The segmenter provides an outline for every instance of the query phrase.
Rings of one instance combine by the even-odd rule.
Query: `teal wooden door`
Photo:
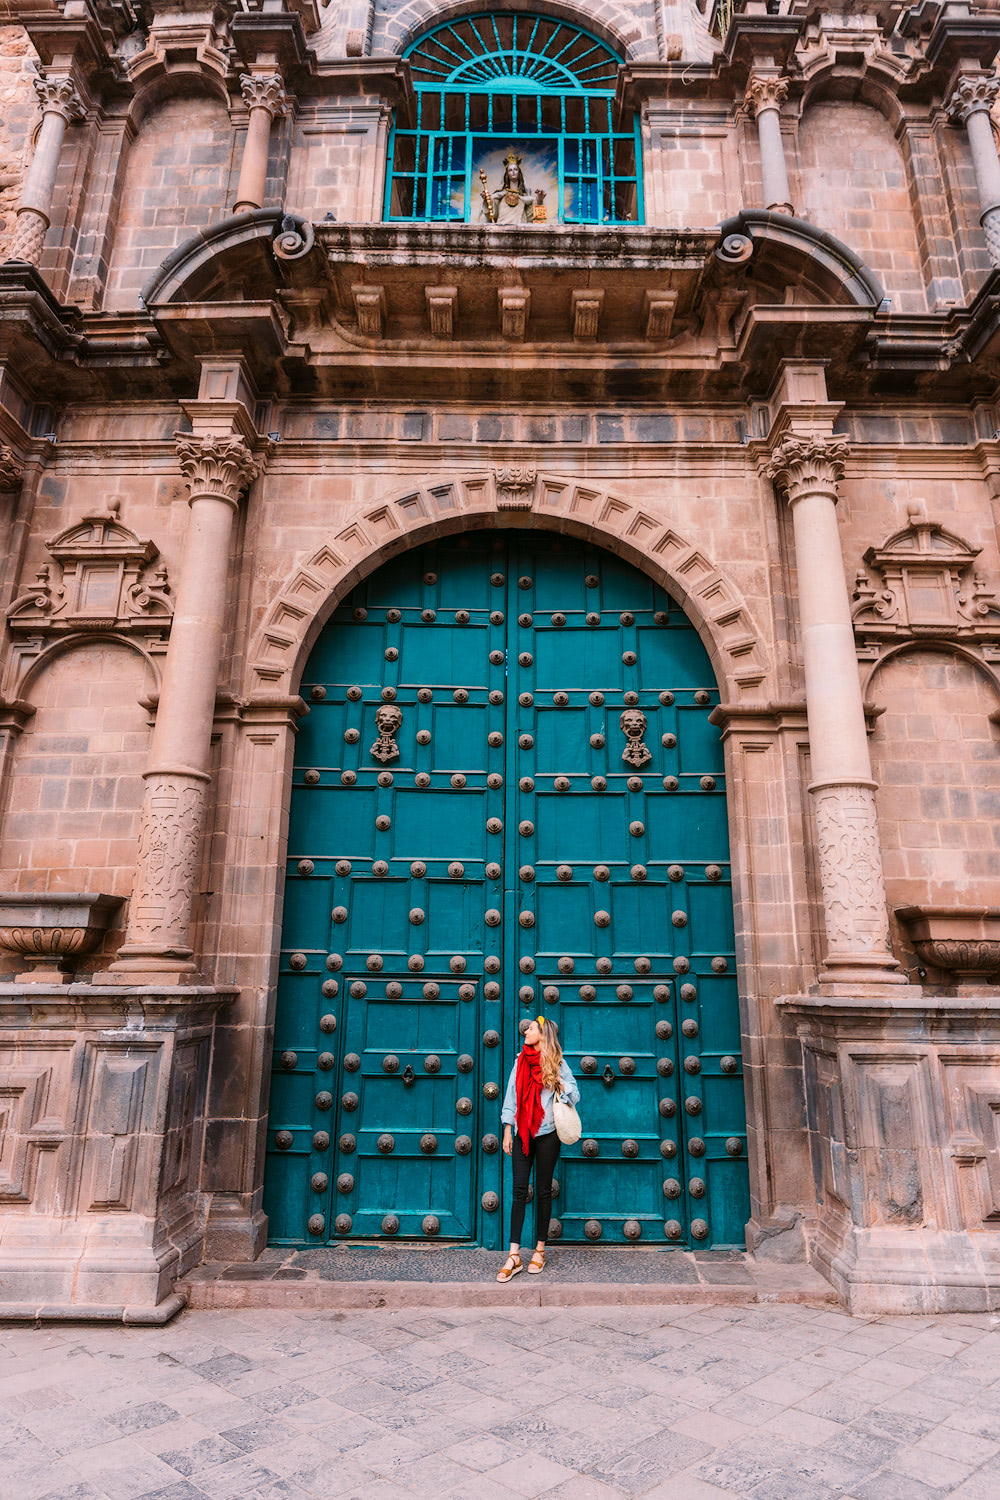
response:
[[[493,532],[433,544],[381,568],[338,609],[312,652],[301,690],[310,707],[295,755],[264,1198],[273,1243],[303,1245],[345,1238],[450,1238],[499,1247],[506,1235],[511,1169],[499,1149],[499,1101],[526,1016],[543,1010],[558,1020],[568,1061],[580,1083],[584,1140],[561,1153],[553,1239],[709,1246],[741,1245],[750,1206],[723,765],[719,738],[708,717],[718,698],[705,649],[680,608],[640,572],[584,543],[537,534]]]

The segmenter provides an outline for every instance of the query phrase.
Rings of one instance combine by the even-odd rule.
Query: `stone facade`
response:
[[[997,1231],[1000,1172],[1000,551],[1000,264],[995,229],[1000,173],[990,121],[1000,29],[996,4],[612,3],[542,6],[589,28],[621,57],[617,99],[641,127],[642,223],[508,227],[381,221],[392,131],[415,107],[406,46],[439,20],[484,6],[293,0],[258,11],[69,0],[46,11],[10,0],[0,45],[0,434],[0,597],[7,620],[0,708],[0,942],[32,911],[35,937],[7,941],[0,1024],[0,1313],[117,1309],[127,1318],[161,1319],[178,1305],[173,1284],[204,1255],[254,1259],[267,1243],[261,1189],[292,752],[306,655],[340,598],[384,561],[426,540],[488,525],[556,529],[625,557],[667,589],[694,621],[716,670],[728,773],[752,1199],[746,1242],[761,1257],[813,1258],[853,1309],[992,1308],[1000,1295]],[[107,932],[58,914],[81,892],[122,902]],[[31,941],[50,967],[22,972]]]

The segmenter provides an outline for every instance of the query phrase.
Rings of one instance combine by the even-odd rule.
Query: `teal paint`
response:
[[[394,124],[390,148],[384,214],[388,220],[469,222],[479,201],[478,167],[512,146],[524,155],[528,187],[552,185],[546,204],[550,222],[583,223],[643,222],[638,122],[617,130],[613,103],[621,59],[591,34],[567,22],[527,13],[497,12],[491,15],[466,17],[439,26],[415,42],[407,52],[415,87],[416,121],[413,129]]]
[[[296,746],[264,1196],[272,1243],[304,1246],[342,1237],[427,1237],[424,1221],[436,1217],[437,1236],[500,1247],[508,1228],[510,1165],[487,1137],[499,1137],[501,1092],[517,1049],[519,1019],[544,1010],[558,1020],[568,1061],[581,1086],[584,1141],[562,1151],[555,1208],[565,1242],[586,1242],[586,1222],[600,1222],[602,1243],[623,1242],[626,1221],[639,1222],[642,1243],[742,1247],[749,1197],[723,761],[718,734],[707,718],[718,697],[705,649],[680,608],[643,575],[611,556],[570,539],[497,531],[436,543],[386,564],[337,609],[310,655],[301,690],[310,707]],[[649,763],[638,769],[622,762],[627,740],[618,723],[629,693],[645,715]],[[398,760],[373,759],[377,709],[388,699],[402,710]],[[709,1226],[704,1240],[690,1237],[697,1219]]]

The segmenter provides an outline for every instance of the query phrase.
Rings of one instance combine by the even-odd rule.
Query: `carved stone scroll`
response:
[[[10,447],[0,442],[0,491],[8,491],[18,489],[21,484],[23,476],[23,465],[18,461]]]

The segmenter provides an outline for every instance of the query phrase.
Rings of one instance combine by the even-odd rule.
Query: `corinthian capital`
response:
[[[968,74],[960,77],[947,105],[948,112],[966,123],[970,115],[979,111],[989,112],[996,100],[1000,86],[1000,79],[993,76]]]
[[[267,110],[272,120],[285,115],[288,110],[288,100],[281,76],[277,74],[265,75],[240,74],[241,90],[244,102],[249,110],[260,108]]]
[[[250,451],[243,439],[230,436],[195,436],[176,433],[175,440],[182,473],[189,490],[190,498],[205,497],[220,498],[236,506],[240,494],[258,475],[262,464]]]
[[[766,108],[779,109],[788,96],[788,80],[782,77],[761,75],[754,74],[750,77],[744,98],[744,106],[755,115]]]
[[[48,77],[37,77],[32,81],[43,112],[60,114],[67,123],[83,117],[86,113],[85,108],[72,80],[66,76],[52,76]]]
[[[0,443],[0,491],[19,489],[23,475],[23,467],[16,458],[12,450],[5,444]]]
[[[807,494],[826,492],[836,499],[837,484],[843,475],[849,451],[849,444],[843,439],[827,437],[802,437],[790,434],[778,443],[765,466],[765,472],[778,488],[785,491],[790,504]]]

